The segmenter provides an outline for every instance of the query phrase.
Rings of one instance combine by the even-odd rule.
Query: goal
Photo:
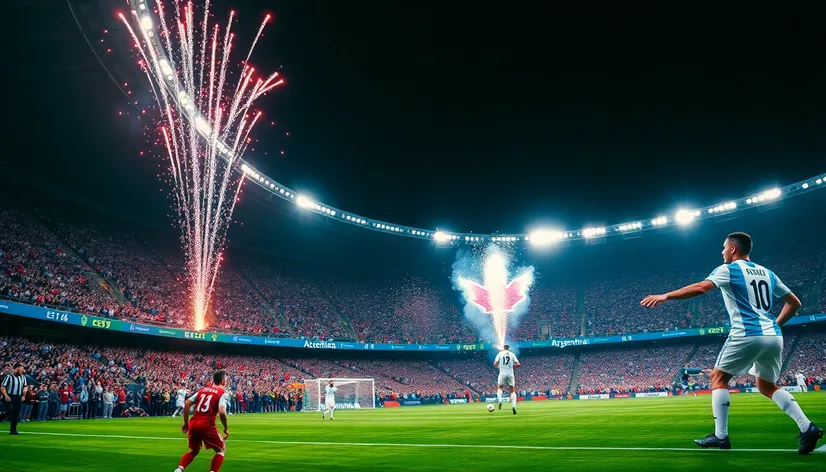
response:
[[[337,389],[335,395],[336,409],[356,409],[375,408],[375,386],[374,379],[326,378],[305,380],[304,402],[303,411],[320,411],[323,407],[323,398],[326,387],[331,379]]]

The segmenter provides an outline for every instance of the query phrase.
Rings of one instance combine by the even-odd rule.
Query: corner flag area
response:
[[[519,403],[519,415],[513,416],[508,408],[489,413],[483,404],[415,407],[369,410],[341,410],[333,423],[314,413],[232,415],[224,471],[294,471],[328,469],[339,471],[388,470],[549,470],[592,470],[599,468],[615,471],[663,470],[678,471],[729,468],[741,470],[822,470],[826,462],[826,447],[808,456],[797,456],[797,427],[771,401],[758,394],[733,395],[729,430],[733,448],[729,451],[699,449],[692,442],[712,431],[710,397],[631,398],[596,401],[548,401]],[[180,419],[164,417],[108,420],[83,420],[22,423],[20,437],[0,436],[3,453],[3,470],[34,470],[139,472],[173,470],[187,446]],[[826,391],[794,394],[813,422],[826,424]],[[200,455],[187,470],[207,471],[211,452]]]

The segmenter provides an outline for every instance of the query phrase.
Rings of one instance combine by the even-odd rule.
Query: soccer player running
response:
[[[727,428],[730,399],[728,385],[733,375],[746,374],[751,370],[757,379],[758,390],[773,401],[798,424],[800,432],[799,454],[808,454],[815,449],[817,441],[824,436],[824,431],[808,419],[792,395],[776,385],[782,365],[783,336],[780,328],[794,316],[801,305],[800,301],[780,280],[772,271],[750,261],[749,256],[752,249],[752,238],[744,233],[737,232],[729,235],[724,242],[722,254],[725,263],[716,269],[704,280],[665,294],[647,296],[641,302],[642,306],[653,308],[670,300],[691,298],[702,295],[716,288],[720,288],[730,319],[730,332],[710,375],[712,386],[712,408],[715,421],[715,432],[702,439],[694,440],[697,445],[706,448],[731,449]],[[785,304],[775,322],[770,316],[773,295],[780,298]]]
[[[516,406],[517,402],[517,397],[515,389],[514,372],[514,368],[521,365],[515,354],[509,351],[509,345],[505,344],[502,351],[497,354],[494,363],[494,368],[498,368],[500,372],[497,385],[497,399],[500,410],[502,406],[502,390],[504,386],[509,386],[510,398],[513,414],[517,414]]]
[[[333,415],[335,408],[335,393],[337,389],[334,385],[333,380],[330,380],[328,385],[325,388],[325,405],[326,409],[322,413],[322,419],[325,419],[328,411],[330,414],[330,420],[334,419]]]
[[[801,373],[803,372],[798,372],[795,377],[796,378],[797,386],[800,388],[801,392],[807,392],[808,390],[807,386],[806,377]]]
[[[226,376],[226,371],[220,370],[214,373],[212,386],[203,388],[186,400],[183,415],[184,422],[182,428],[183,433],[188,433],[189,447],[190,451],[183,456],[175,472],[181,472],[190,464],[199,453],[202,445],[215,451],[210,468],[210,472],[218,472],[222,465],[226,449],[225,441],[229,436],[226,407],[230,397],[224,388]],[[220,417],[223,428],[223,439],[218,433],[215,426],[216,416]],[[195,405],[192,421],[189,420],[190,410]]]
[[[176,392],[176,409],[173,413],[172,418],[176,417],[178,415],[182,414],[185,406],[187,391],[183,384],[181,384]]]

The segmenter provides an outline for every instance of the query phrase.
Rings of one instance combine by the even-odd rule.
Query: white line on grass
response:
[[[234,439],[227,442],[234,443],[254,443],[286,445],[334,446],[353,447],[390,447],[413,448],[451,448],[484,449],[540,450],[557,451],[573,450],[592,451],[648,451],[655,452],[659,451],[676,452],[720,451],[717,449],[682,448],[626,447],[599,447],[577,446],[539,446],[505,445],[465,444],[432,444],[410,443],[379,443],[357,442],[330,442],[296,441],[248,440],[240,440]],[[182,441],[187,438],[155,437],[114,435],[41,432],[21,432],[21,434],[34,435],[98,438],[107,439],[124,439]],[[728,452],[764,452],[781,453],[798,452],[794,449],[736,449]],[[818,448],[817,452],[826,452],[825,447]]]

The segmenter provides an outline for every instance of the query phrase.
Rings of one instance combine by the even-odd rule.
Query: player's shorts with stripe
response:
[[[214,425],[202,422],[190,422],[189,433],[188,431],[189,446],[190,450],[197,450],[201,448],[201,444],[208,449],[225,449],[225,444]]]
[[[749,374],[769,382],[776,382],[780,375],[782,360],[783,340],[782,336],[740,336],[728,338],[718,356],[715,366],[719,370],[732,375]]]
[[[500,373],[498,379],[498,385],[503,386],[508,386],[512,387],[515,386],[514,376],[511,374],[504,374]]]

